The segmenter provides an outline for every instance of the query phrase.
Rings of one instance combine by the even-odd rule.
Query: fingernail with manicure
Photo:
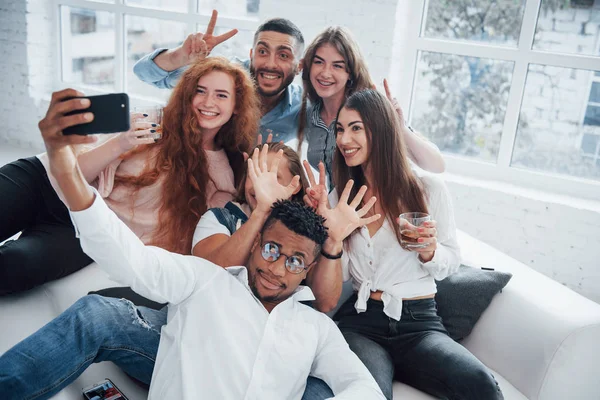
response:
[[[154,133],[157,131],[155,130],[150,130],[150,133]]]
[[[148,114],[144,113],[143,114],[144,117],[148,117]]]
[[[156,127],[159,125],[152,123],[154,124],[151,124],[152,127]]]

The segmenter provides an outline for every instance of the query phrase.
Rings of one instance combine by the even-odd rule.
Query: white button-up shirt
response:
[[[149,395],[150,399],[295,399],[302,398],[308,374],[322,379],[330,386],[338,399],[384,399],[381,391],[367,369],[350,349],[334,323],[326,316],[298,301],[315,299],[309,288],[301,287],[289,298],[278,305],[269,313],[253,295],[248,285],[247,270],[243,267],[224,269],[201,258],[171,253],[163,249],[145,245],[108,208],[97,193],[93,205],[86,210],[70,213],[85,252],[116,281],[129,285],[138,293],[156,301],[169,303],[168,322],[163,328]]]
[[[457,240],[451,198],[446,186],[440,178],[432,175],[425,175],[420,177],[426,196],[429,214],[437,224],[437,247],[433,259],[426,263],[420,262],[417,252],[405,250],[400,245],[391,224],[397,222],[386,219],[372,238],[366,226],[352,233],[344,242],[344,251],[342,262],[344,281],[352,279],[354,289],[358,296],[355,306],[357,312],[365,312],[371,292],[382,291],[385,315],[399,321],[402,313],[402,300],[436,293],[435,279],[440,280],[457,271],[460,264],[460,252]],[[335,189],[329,196],[331,205],[337,204],[337,194]]]

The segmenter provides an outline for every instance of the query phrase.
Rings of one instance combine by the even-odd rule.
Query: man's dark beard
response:
[[[279,95],[282,91],[286,89],[293,81],[297,71],[297,67],[292,71],[289,76],[287,76],[280,86],[276,89],[272,91],[268,92],[264,92],[261,88],[258,83],[257,77],[257,72],[251,64],[250,67],[250,71],[251,75],[255,82],[257,90],[260,96],[267,97],[271,97]],[[264,69],[259,69],[258,73],[274,73],[278,75],[284,75],[278,71]]]
[[[257,299],[270,303],[276,303],[280,302],[279,299],[280,301],[279,295],[272,296],[268,296],[264,297],[260,295],[256,287],[256,277],[259,273],[257,268],[254,274],[252,274],[248,273],[249,286],[252,292]]]

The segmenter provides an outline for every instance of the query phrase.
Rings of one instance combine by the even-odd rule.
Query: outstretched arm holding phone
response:
[[[90,112],[68,116],[64,114],[74,110],[84,109],[90,105],[86,98],[62,101],[79,93],[70,88],[53,94],[51,103],[46,117],[38,124],[46,146],[51,172],[55,178],[69,209],[76,228],[79,232],[82,247],[89,256],[116,281],[130,286],[138,293],[153,300],[161,302],[179,303],[191,294],[197,281],[207,282],[220,269],[201,259],[194,259],[195,263],[207,263],[206,267],[192,266],[188,258],[156,247],[146,247],[141,241],[106,205],[102,199],[96,197],[95,193],[86,181],[79,167],[72,144],[94,143],[95,138],[91,136],[65,136],[62,132],[66,127],[88,122],[94,119]]]

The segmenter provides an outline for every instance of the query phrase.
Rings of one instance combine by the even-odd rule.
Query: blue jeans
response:
[[[393,396],[392,386],[394,378],[440,399],[485,400],[503,399],[503,395],[494,377],[482,363],[464,347],[449,337],[437,313],[435,299],[412,300],[404,301],[401,319],[397,321],[384,314],[382,301],[369,300],[366,312],[358,314],[353,306],[357,298],[354,294],[340,309],[334,318],[339,320],[339,327],[351,348],[371,372],[386,398],[391,400]]]
[[[167,319],[167,306],[159,311],[144,307],[135,307],[131,301],[94,295],[90,295],[82,298],[58,317],[27,338],[16,345],[0,357],[0,391],[2,399],[43,399],[50,398],[72,382],[92,363],[104,361],[112,361],[129,375],[146,384],[150,383],[160,340],[160,332]],[[334,396],[324,381],[313,378],[309,378],[303,400],[319,400]]]
[[[27,338],[16,345],[0,357],[0,386],[3,399],[8,394],[10,399],[44,399],[49,398],[71,383],[92,363],[111,360],[128,374],[142,382],[149,383],[151,378],[160,339],[160,327],[166,323],[166,306],[161,312],[143,307],[135,307],[130,301],[91,295],[82,298],[58,317]]]

